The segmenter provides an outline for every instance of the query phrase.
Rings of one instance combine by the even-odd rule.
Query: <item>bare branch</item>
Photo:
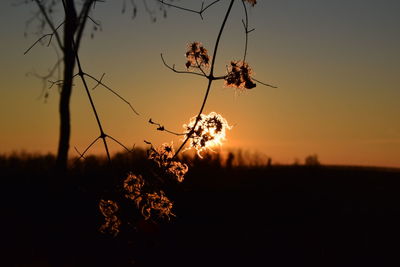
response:
[[[47,88],[50,89],[55,85],[60,86],[62,86],[62,85],[64,82],[65,81],[60,79],[55,81],[48,80],[48,81],[50,84],[51,85]],[[72,79],[76,77],[77,76],[79,75],[77,74],[76,74],[72,76]],[[71,85],[74,86],[74,84]]]
[[[96,25],[100,27],[101,25],[101,23],[96,21],[88,15],[87,17]]]
[[[104,78],[105,74],[106,73],[103,73],[99,81],[97,81],[97,84],[91,89],[93,90],[97,88],[101,83],[103,78]]]
[[[101,80],[104,76],[104,73],[101,79],[99,80],[91,75],[86,73],[83,73],[83,75],[88,77],[92,79],[98,83],[95,87],[97,87],[99,85],[103,86],[105,88],[111,92],[127,104],[136,115],[140,115],[133,107],[130,102],[129,102],[115,91],[108,86],[104,84]]]
[[[183,133],[178,133],[171,131],[167,129],[162,125],[153,121],[152,121],[151,117],[148,122],[151,124],[158,126],[157,129],[159,131],[164,131],[177,136],[182,136],[186,134]]]
[[[56,33],[59,28],[65,23],[63,22],[61,23],[56,27],[52,33],[45,34],[43,35],[32,44],[24,53],[25,56],[37,43],[42,42],[40,41],[46,37],[50,36],[47,46],[49,46],[51,42],[52,38]]]
[[[97,1],[94,0],[87,0],[89,1],[85,1],[85,3],[79,15],[79,19],[78,20],[79,22],[78,27],[76,30],[76,37],[74,46],[75,46],[76,51],[79,51],[80,44],[84,29],[88,18],[91,5]]]
[[[245,33],[245,46],[244,51],[243,62],[246,62],[247,51],[248,45],[248,33],[249,35],[248,26],[248,15],[246,5],[244,1],[245,0],[242,0],[243,7],[245,14],[245,22],[243,19],[242,22],[244,27]]]
[[[126,146],[121,143],[121,142],[109,135],[106,136],[118,144],[122,147],[128,152],[132,153],[135,146],[133,146],[132,150],[127,148]]]
[[[74,146],[75,151],[81,156],[76,160],[79,160],[81,158],[86,159],[82,153],[80,153],[80,151]]]
[[[74,146],[75,151],[79,154],[79,158],[77,158],[76,162],[80,160],[81,158],[85,159],[84,155],[88,152],[91,147],[100,139],[104,137],[101,136],[99,136],[91,142],[85,149],[82,153],[75,147]],[[135,146],[131,149],[128,148],[119,141],[111,136],[109,135],[105,135],[105,137],[109,138],[118,144],[122,147],[127,151],[131,153],[133,152]]]
[[[215,0],[215,1],[211,3],[206,6],[204,6],[204,1],[202,1],[202,4],[200,10],[196,10],[179,6],[169,3],[167,3],[163,0],[157,0],[164,5],[178,9],[193,13],[199,14],[202,20],[203,18],[203,14],[207,9],[215,4],[221,0]]]
[[[203,74],[205,77],[209,77],[208,76],[204,71],[198,61],[196,57],[195,61],[196,61],[197,68],[200,69],[200,70]]]
[[[168,68],[176,73],[190,74],[197,75],[203,77],[208,77],[204,74],[188,71],[180,71],[175,69],[175,65],[174,64],[171,68],[171,66],[167,64],[163,57],[163,55],[161,52],[161,58],[164,65]]]
[[[77,161],[82,158],[84,158],[84,156],[89,149],[101,138],[100,136],[98,137],[91,142],[82,153],[79,153],[79,152],[75,146],[75,149],[78,153],[80,156],[77,160]]]
[[[243,7],[245,14],[245,20],[242,20],[242,22],[245,32],[245,46],[244,51],[243,62],[246,62],[246,59],[248,47],[248,34],[255,30],[254,28],[250,30],[248,28],[249,25],[248,20],[248,14],[246,5],[244,0],[242,0]]]
[[[47,11],[46,10],[41,1],[42,0],[34,0],[38,6],[45,20],[53,32],[55,34],[56,38],[58,44],[62,51],[63,49],[63,45],[61,41],[61,39],[58,33],[56,28],[48,15]]]
[[[265,86],[271,87],[274,88],[278,88],[278,87],[273,85],[262,82],[252,77],[253,80]]]

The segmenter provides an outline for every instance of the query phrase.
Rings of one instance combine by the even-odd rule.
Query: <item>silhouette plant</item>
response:
[[[155,149],[150,142],[145,141],[150,147],[148,151],[148,159],[152,162],[151,169],[148,174],[129,173],[123,183],[123,192],[119,195],[132,202],[140,212],[141,216],[145,219],[169,218],[174,215],[172,211],[173,203],[161,189],[168,180],[182,182],[188,170],[188,166],[178,160],[179,153],[187,149],[194,148],[200,157],[202,151],[209,149],[216,144],[220,144],[225,137],[226,130],[231,128],[228,123],[220,114],[213,112],[207,115],[203,113],[213,82],[219,80],[223,80],[226,86],[246,90],[256,87],[256,82],[266,86],[277,88],[272,85],[260,82],[252,77],[253,72],[246,60],[248,41],[248,34],[253,31],[248,29],[248,16],[246,4],[256,6],[256,0],[229,0],[229,4],[216,39],[212,56],[208,55],[208,49],[198,41],[187,44],[185,70],[176,70],[175,65],[169,66],[161,53],[161,60],[166,67],[176,73],[195,75],[205,77],[208,81],[205,94],[198,114],[191,119],[188,124],[184,124],[185,133],[178,133],[167,129],[161,124],[149,119],[149,123],[157,126],[157,130],[164,131],[176,135],[182,135],[184,138],[181,144],[175,152],[172,144],[164,144],[159,148]],[[245,45],[243,59],[239,61],[231,61],[226,74],[221,76],[215,76],[215,65],[221,38],[235,1],[241,1],[246,19],[242,20],[245,32]],[[223,0],[216,0],[207,5],[203,1],[200,10],[195,10],[173,4],[162,0],[157,0],[163,5],[198,14],[203,19],[203,13],[215,4]],[[105,216],[105,224],[100,229],[113,227],[114,225],[108,223],[107,216]],[[189,148],[183,149],[189,140],[191,140]],[[100,201],[100,210],[102,205]]]
[[[169,218],[174,215],[172,211],[173,203],[166,195],[164,188],[168,181],[181,183],[188,170],[187,164],[181,162],[178,158],[179,153],[185,150],[185,145],[191,140],[189,148],[197,149],[198,155],[203,151],[222,141],[225,137],[226,130],[231,128],[228,123],[220,114],[213,112],[207,115],[203,113],[208,98],[214,81],[223,80],[226,86],[244,90],[255,88],[257,82],[263,85],[276,88],[272,85],[258,81],[253,76],[253,71],[246,60],[248,43],[248,35],[255,29],[249,29],[248,20],[247,3],[253,7],[258,3],[254,0],[229,0],[229,4],[218,32],[211,57],[207,48],[198,41],[190,43],[187,47],[186,56],[185,70],[176,70],[175,65],[169,66],[161,53],[161,60],[165,66],[176,73],[189,74],[204,77],[208,82],[206,87],[205,94],[198,113],[185,125],[183,134],[168,130],[162,125],[149,119],[149,123],[157,126],[157,130],[183,136],[183,140],[176,152],[172,144],[164,144],[158,148],[154,148],[150,142],[144,141],[149,145],[148,154],[149,166],[143,173],[135,172],[129,173],[117,187],[115,200],[107,199],[101,199],[99,203],[99,209],[104,218],[104,224],[100,227],[100,231],[110,233],[114,235],[118,234],[124,221],[118,217],[124,215],[122,204],[127,202],[138,210],[140,215],[146,220],[161,218]],[[83,6],[78,16],[73,0],[62,0],[62,4],[65,15],[64,21],[56,26],[49,17],[57,1],[46,1],[34,0],[38,6],[44,22],[50,26],[51,32],[43,35],[26,50],[25,55],[37,44],[42,42],[44,38],[49,37],[48,46],[54,37],[63,52],[64,72],[64,79],[50,82],[50,88],[55,85],[61,87],[60,110],[61,118],[60,141],[57,162],[65,169],[68,150],[70,126],[69,117],[69,100],[72,88],[72,82],[75,77],[79,77],[87,94],[92,109],[100,132],[99,136],[81,153],[76,149],[82,159],[85,154],[98,140],[102,139],[108,160],[111,159],[106,138],[111,139],[130,152],[127,147],[104,131],[103,127],[88,87],[87,78],[97,82],[95,87],[100,86],[104,87],[127,104],[135,114],[140,115],[129,102],[103,82],[104,74],[98,79],[84,71],[78,53],[83,31],[88,20],[93,21],[95,28],[101,25],[89,16],[90,10],[99,1],[93,0],[83,0]],[[242,60],[232,61],[228,65],[226,75],[216,76],[215,67],[221,38],[235,1],[240,1],[243,7],[244,15],[243,24],[245,35],[245,46]],[[195,10],[179,6],[163,0],[157,0],[164,11],[166,6],[197,14],[203,19],[203,13],[222,0],[215,0],[208,4],[202,2],[200,10]],[[64,25],[64,40],[63,43],[57,31]],[[133,14],[136,14],[136,5],[131,1],[133,8]],[[74,74],[75,63],[79,72]],[[149,6],[144,2],[147,11]],[[125,10],[125,0],[123,4]]]
[[[174,156],[175,157],[180,153],[188,141],[192,138],[191,146],[198,151],[202,151],[217,143],[215,140],[221,139],[218,134],[225,136],[225,129],[231,129],[226,121],[221,115],[214,113],[208,115],[202,114],[208,98],[213,82],[219,80],[224,80],[226,86],[241,89],[251,89],[257,86],[254,80],[265,86],[276,88],[276,86],[261,82],[252,77],[253,72],[246,61],[248,42],[248,36],[254,29],[249,30],[248,15],[246,4],[247,3],[254,7],[258,1],[254,0],[236,0],[242,3],[245,18],[242,21],[245,32],[245,43],[243,60],[239,61],[231,61],[226,75],[220,76],[215,76],[215,64],[218,52],[221,37],[226,25],[227,20],[230,15],[235,0],[230,0],[229,4],[216,39],[212,56],[208,56],[208,50],[199,42],[194,42],[189,44],[186,54],[186,71],[178,70],[172,65],[167,64],[161,53],[161,58],[164,65],[171,70],[177,73],[198,75],[207,79],[208,81],[204,98],[197,116],[194,117],[188,125],[183,125],[186,129],[184,140],[177,150]],[[200,10],[196,10],[183,7],[161,0],[157,0],[163,4],[175,8],[189,12],[196,13],[203,19],[203,13],[215,4],[222,0],[216,0],[205,6],[203,1]],[[209,123],[210,117],[219,119],[219,123],[215,123],[212,127]],[[216,127],[222,125],[227,125],[220,129]],[[204,125],[207,125],[208,130],[204,131]],[[165,126],[161,128],[157,130],[165,130]]]
[[[27,28],[33,21],[39,21],[39,27],[38,31],[41,35],[23,54],[27,54],[32,48],[48,39],[46,46],[52,45],[57,53],[58,60],[46,76],[35,74],[35,76],[40,78],[45,82],[50,82],[49,90],[56,84],[60,92],[60,101],[59,105],[60,123],[59,140],[56,163],[58,170],[65,171],[67,167],[71,128],[70,121],[70,101],[73,85],[73,81],[76,77],[80,78],[87,95],[100,132],[98,137],[93,140],[85,150],[81,153],[75,148],[82,159],[85,154],[97,141],[102,140],[107,157],[110,161],[110,155],[107,140],[108,138],[120,145],[125,149],[129,151],[122,143],[105,132],[88,87],[87,79],[90,79],[98,83],[93,89],[99,86],[103,87],[126,103],[135,114],[140,115],[128,101],[102,81],[105,74],[99,79],[84,71],[79,56],[79,50],[83,34],[89,20],[94,24],[90,36],[93,38],[95,32],[101,29],[101,24],[91,17],[91,12],[95,7],[97,2],[105,2],[98,0],[84,0],[80,3],[82,6],[79,11],[75,0],[64,0],[60,1],[50,0],[24,0],[17,4],[35,3],[38,9],[27,22]],[[61,3],[64,16],[61,21],[57,25],[54,21],[55,13]],[[143,1],[146,11],[155,22],[155,12],[148,7],[146,1]],[[135,2],[131,0],[132,10],[132,17],[136,16],[137,8]],[[59,80],[51,81],[50,79],[57,70]],[[126,0],[122,1],[122,13],[126,12]],[[60,80],[60,64],[63,63],[63,76]],[[166,9],[161,5],[159,5],[165,16],[166,16]],[[46,27],[50,28],[51,32],[43,34]],[[57,49],[61,50],[62,56],[58,54]],[[48,90],[43,96],[48,97]],[[78,68],[78,72],[74,73],[76,67]],[[56,45],[51,41],[56,40]]]

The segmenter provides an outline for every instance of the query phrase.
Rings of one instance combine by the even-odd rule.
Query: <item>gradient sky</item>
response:
[[[234,128],[229,132],[223,149],[240,148],[270,156],[274,162],[293,163],[296,158],[302,161],[307,155],[318,154],[320,161],[326,164],[400,166],[400,0],[270,0],[259,0],[257,5],[249,10],[250,23],[256,30],[250,34],[248,60],[258,80],[277,85],[278,89],[260,86],[241,94],[230,88],[225,88],[222,82],[215,82],[205,109],[206,113],[215,111],[223,115]],[[211,52],[228,2],[224,0],[204,14],[204,21],[197,15],[169,8],[166,20],[158,13],[158,21],[153,24],[138,0],[138,17],[132,21],[129,14],[121,15],[122,1],[109,1],[97,4],[93,17],[101,21],[103,30],[90,39],[90,23],[80,53],[84,71],[98,77],[106,73],[103,81],[124,96],[142,115],[138,117],[131,112],[128,106],[99,86],[92,93],[106,132],[129,146],[143,144],[143,138],[157,144],[173,141],[178,145],[179,139],[156,130],[146,122],[150,118],[175,131],[181,130],[183,124],[198,112],[208,81],[197,76],[175,74],[163,66],[159,55],[163,53],[167,62],[184,70],[186,43],[200,40]],[[37,46],[24,57],[23,52],[38,38],[34,24],[28,30],[24,39],[25,24],[35,6],[31,4],[13,7],[13,1],[0,1],[1,62],[0,67],[0,154],[16,151],[41,152],[55,152],[57,148],[58,128],[58,93],[56,88],[51,90],[46,104],[41,96],[42,82],[28,73],[33,72],[44,74],[57,58],[52,47]],[[80,81],[76,80],[72,100],[72,124],[71,155],[75,146],[82,151],[98,134],[98,130]],[[216,74],[225,74],[225,66],[232,59],[240,59],[243,53],[244,37],[241,22],[243,11],[240,4],[236,3],[223,36],[216,64]],[[200,1],[181,1],[177,3],[191,7],[199,6]],[[100,142],[90,153],[102,153],[103,149]],[[118,146],[113,146],[113,151],[120,150]]]

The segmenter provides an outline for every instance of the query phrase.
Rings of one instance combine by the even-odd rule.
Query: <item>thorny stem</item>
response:
[[[219,45],[220,40],[227,20],[231,11],[233,4],[235,0],[231,0],[227,11],[223,21],[219,32],[217,37],[213,54],[209,76],[207,76],[208,80],[208,83],[204,99],[199,112],[196,118],[194,125],[191,130],[187,135],[185,139],[174,155],[173,158],[175,158],[183,148],[187,142],[192,136],[197,125],[201,118],[201,115],[205,106],[211,87],[212,83],[214,80],[214,68],[217,52]]]

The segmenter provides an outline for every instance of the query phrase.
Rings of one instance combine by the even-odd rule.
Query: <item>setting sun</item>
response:
[[[197,154],[201,157],[201,152],[208,150],[212,150],[213,147],[217,146],[221,146],[225,140],[226,136],[226,131],[232,128],[224,118],[219,114],[212,112],[207,115],[201,114],[199,117],[195,116],[191,118],[189,123],[182,125],[186,132],[186,138],[189,136],[191,140],[190,145],[188,149],[193,148],[197,150]]]

